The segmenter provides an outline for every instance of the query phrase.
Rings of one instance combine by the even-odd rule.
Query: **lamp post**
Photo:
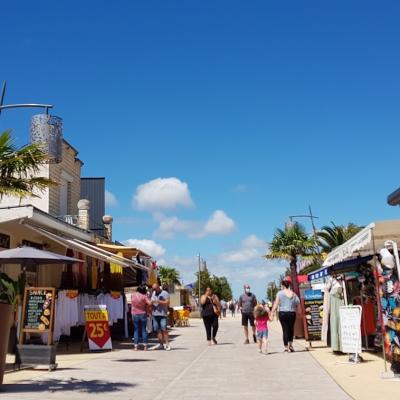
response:
[[[200,254],[199,252],[197,256],[198,258],[198,289],[199,307],[200,307],[201,286],[201,272],[203,272],[207,270],[206,263],[206,261],[202,259]]]
[[[4,82],[0,96],[0,116],[2,111],[1,110],[19,108],[42,108],[46,112],[43,114],[34,115],[31,120],[30,139],[30,143],[35,143],[40,145],[42,149],[47,155],[49,163],[60,163],[62,160],[62,148],[63,126],[63,122],[61,118],[53,115],[49,115],[49,109],[53,109],[53,105],[49,104],[28,103],[14,104],[4,104],[4,101],[6,89],[6,82]]]
[[[200,302],[201,284],[201,256],[199,252],[198,257],[198,294],[199,308],[200,306]]]

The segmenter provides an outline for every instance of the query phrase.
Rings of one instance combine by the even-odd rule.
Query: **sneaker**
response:
[[[257,343],[257,340],[256,335],[253,334],[253,337],[254,343]]]
[[[244,342],[244,344],[249,344],[249,340],[247,338]]]
[[[171,348],[169,344],[166,344],[168,345],[164,345],[166,346],[164,347],[166,351],[171,351]]]
[[[160,344],[156,345],[149,349],[152,350],[163,350],[164,348],[163,344]]]
[[[258,353],[262,354],[260,353],[262,353],[262,350],[260,349],[258,349]]]
[[[138,345],[135,345],[134,347],[134,351],[138,351]]]

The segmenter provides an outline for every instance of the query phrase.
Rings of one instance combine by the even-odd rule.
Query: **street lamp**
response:
[[[3,109],[24,108],[42,108],[46,112],[43,114],[34,115],[31,120],[30,137],[30,142],[35,143],[40,145],[43,151],[47,154],[49,162],[54,163],[60,163],[62,160],[62,149],[63,127],[63,122],[61,118],[53,115],[49,115],[49,109],[53,108],[53,105],[47,104],[28,103],[14,104],[3,104],[6,90],[6,82],[4,82],[0,96],[0,115]]]
[[[200,253],[199,252],[197,256],[198,258],[198,289],[199,307],[200,305],[201,287],[201,272],[203,272],[207,270],[206,263],[201,257]]]

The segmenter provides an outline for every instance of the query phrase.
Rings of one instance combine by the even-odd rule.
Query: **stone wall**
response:
[[[56,216],[60,216],[60,194],[63,185],[68,185],[68,207],[67,214],[74,215],[78,214],[77,204],[80,198],[80,179],[82,162],[77,157],[77,151],[65,141],[63,143],[63,161],[58,164],[50,164],[50,178],[59,185],[49,188],[49,214]]]

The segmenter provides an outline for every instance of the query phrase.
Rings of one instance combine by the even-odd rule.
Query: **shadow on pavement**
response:
[[[133,362],[131,363],[138,362],[152,362],[157,360],[149,359],[115,359],[117,360],[113,360],[113,362]]]
[[[30,393],[47,392],[66,392],[68,391],[73,392],[96,393],[116,392],[127,388],[131,388],[136,385],[123,382],[113,382],[102,380],[83,380],[71,378],[67,380],[52,379],[33,381],[35,382],[29,381],[27,383],[9,384],[3,384],[0,389],[0,393],[25,393],[32,392]]]

